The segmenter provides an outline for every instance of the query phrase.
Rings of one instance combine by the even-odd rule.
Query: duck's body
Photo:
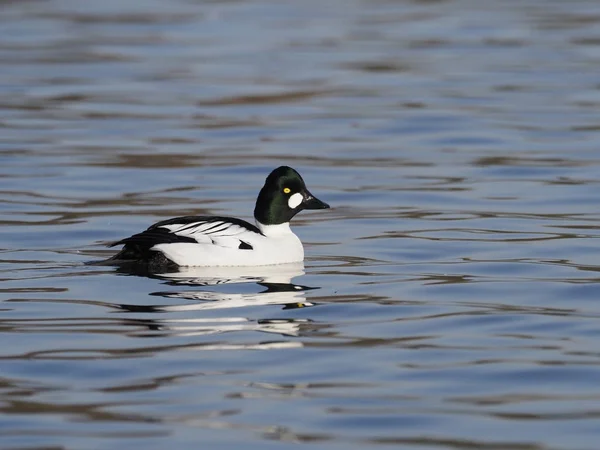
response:
[[[132,260],[155,263],[165,259],[180,266],[246,266],[278,264],[303,261],[304,253],[301,241],[291,230],[288,224],[266,226],[259,223],[255,226],[243,220],[225,217],[197,216],[188,216],[163,221],[153,225],[145,231],[118,242],[113,245],[125,244],[124,249],[114,258],[121,261]]]
[[[300,176],[294,169],[283,166],[271,172],[259,194],[254,212],[256,226],[240,219],[214,216],[189,216],[170,219],[156,223],[143,232],[122,240],[112,245],[124,245],[123,249],[110,260],[114,262],[141,262],[155,265],[174,264],[180,266],[254,266],[289,263],[303,261],[304,251],[301,241],[290,229],[289,222],[294,215],[303,209],[322,209],[330,207],[311,195]]]

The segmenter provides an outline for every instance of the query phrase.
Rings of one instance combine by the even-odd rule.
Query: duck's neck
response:
[[[290,228],[289,222],[273,225],[267,225],[263,224],[256,219],[256,224],[259,229],[264,236],[269,237],[276,237],[288,235],[293,234]]]

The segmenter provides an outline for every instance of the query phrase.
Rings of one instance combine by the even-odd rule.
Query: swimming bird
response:
[[[158,222],[142,232],[114,243],[110,246],[124,245],[123,249],[107,262],[114,263],[140,262],[159,267],[170,265],[183,266],[258,266],[298,262],[304,260],[304,250],[301,241],[291,230],[289,222],[299,212],[306,209],[327,209],[329,205],[314,197],[308,190],[303,179],[297,171],[288,166],[281,166],[272,171],[268,176],[258,196],[254,210],[255,226],[241,219],[218,216],[191,216],[179,217]]]

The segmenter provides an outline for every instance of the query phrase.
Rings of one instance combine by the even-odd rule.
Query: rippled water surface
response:
[[[0,1],[0,280],[0,447],[14,449],[96,449],[283,448],[295,443],[317,448],[513,449],[595,450],[600,439],[600,241],[600,6],[595,0],[478,2],[474,0],[418,1],[117,1]],[[299,169],[312,192],[333,206],[332,210],[301,213],[294,221],[307,253],[305,264],[253,269],[196,269],[152,275],[83,264],[115,253],[104,246],[132,234],[163,218],[191,214],[216,214],[250,218],[256,195],[270,169],[283,163]]]

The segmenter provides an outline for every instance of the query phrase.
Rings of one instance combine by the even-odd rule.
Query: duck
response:
[[[290,220],[302,210],[315,210],[331,208],[328,204],[318,199],[309,192],[301,175],[293,168],[281,165],[270,173],[258,195],[254,210],[255,225],[238,218],[216,216],[184,216],[161,221],[152,225],[144,231],[109,245],[109,247],[123,245],[122,250],[107,261],[114,264],[129,263],[144,263],[159,270],[169,267],[261,266],[302,262],[304,258],[304,250],[302,242],[290,227]]]

